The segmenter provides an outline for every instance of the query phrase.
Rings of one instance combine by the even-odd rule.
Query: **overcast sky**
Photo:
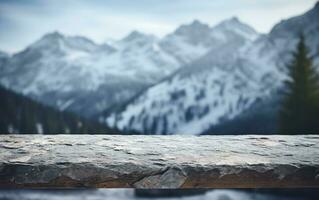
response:
[[[266,33],[278,22],[282,19],[301,14],[312,8],[317,0],[0,0],[0,50],[6,51],[11,53],[21,50],[31,43],[38,39],[47,32],[58,31],[68,35],[82,35],[88,37],[96,42],[100,43],[110,38],[118,39],[123,37],[133,30],[137,30],[147,33],[152,33],[160,37],[172,31],[181,24],[189,23],[195,19],[198,19],[203,22],[214,25],[222,20],[235,16],[244,22],[250,25],[260,32]]]

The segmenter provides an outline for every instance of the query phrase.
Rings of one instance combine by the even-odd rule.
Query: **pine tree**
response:
[[[280,115],[280,132],[284,134],[300,134],[319,133],[319,77],[313,65],[312,59],[309,55],[309,51],[305,44],[305,40],[304,36],[301,36],[296,51],[293,55],[292,63],[286,67],[288,67],[288,72],[289,80],[285,82],[286,90],[284,93],[284,98]]]

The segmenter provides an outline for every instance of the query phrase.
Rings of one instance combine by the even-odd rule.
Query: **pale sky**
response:
[[[85,36],[100,44],[110,38],[119,39],[123,37],[133,30],[138,30],[142,32],[155,34],[160,37],[175,30],[179,25],[189,23],[197,19],[212,26],[223,20],[236,16],[242,21],[250,25],[260,32],[265,33],[269,32],[272,27],[281,20],[297,15],[299,15],[312,8],[318,0],[0,0],[0,50],[11,53],[19,51],[35,41],[48,32],[58,31],[67,35],[78,35]]]

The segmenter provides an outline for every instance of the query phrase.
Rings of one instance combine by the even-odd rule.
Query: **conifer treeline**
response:
[[[74,133],[86,133],[90,134],[99,133],[109,134],[118,132],[110,129],[105,126],[98,123],[85,120],[73,114],[59,111],[47,106],[45,106],[19,94],[17,94],[2,87],[0,87],[0,134],[13,133],[38,133],[51,134]]]
[[[287,66],[289,79],[285,82],[285,86],[283,94],[283,98],[279,115],[279,134],[304,134],[319,133],[319,76],[313,64],[312,58],[309,55],[309,51],[305,43],[305,38],[301,35],[296,51],[293,55],[292,63]],[[91,134],[98,133],[111,134],[120,132],[108,128],[98,123],[85,120],[73,114],[59,111],[47,106],[45,106],[21,95],[15,93],[0,86],[0,134],[9,132],[18,133],[42,133],[49,134],[72,133],[87,133]]]
[[[289,80],[285,82],[285,88],[284,97],[280,114],[280,134],[304,134],[319,133],[319,76],[317,71],[315,70],[312,59],[309,55],[309,51],[305,44],[305,40],[304,36],[301,36],[296,51],[293,55],[293,59],[290,65],[288,65],[288,72]]]

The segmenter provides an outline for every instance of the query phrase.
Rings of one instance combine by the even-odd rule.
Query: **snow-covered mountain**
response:
[[[148,134],[199,134],[204,133],[216,126],[220,125],[250,114],[262,105],[269,105],[269,102],[278,104],[278,91],[286,77],[286,65],[289,61],[297,43],[301,32],[305,35],[307,44],[311,51],[311,55],[315,56],[315,63],[319,65],[319,2],[314,8],[305,14],[281,22],[275,26],[269,34],[256,37],[253,30],[246,26],[242,26],[236,18],[220,24],[209,31],[207,27],[202,26],[204,31],[192,33],[193,38],[192,43],[204,47],[208,44],[211,48],[205,55],[187,65],[169,78],[150,88],[129,103],[121,112],[110,115],[106,120],[110,126],[115,126],[122,130],[129,131],[135,131]],[[234,31],[229,34],[234,38],[231,42],[220,45],[211,39],[211,35],[221,36],[216,40],[220,41],[226,35],[218,33],[224,30]],[[188,30],[181,26],[181,30],[176,32],[181,35]],[[234,32],[244,37],[238,39]],[[204,42],[195,40],[203,37]],[[193,26],[201,26],[196,21]]]
[[[51,105],[61,110],[73,111],[88,117],[94,116],[102,111],[118,106],[125,102],[141,91],[170,75],[181,67],[204,55],[214,46],[227,44],[235,40],[252,40],[257,34],[253,29],[233,18],[225,21],[213,28],[198,21],[180,27],[173,33],[161,39],[135,31],[121,40],[110,43],[98,44],[84,37],[74,36],[66,36],[57,32],[47,34],[24,50],[10,57],[2,67],[2,72],[0,76],[0,83],[6,87],[33,98],[43,103]]]
[[[168,35],[160,42],[160,46],[166,51],[178,59],[181,63],[186,64],[191,62],[207,53],[211,48],[223,45],[234,41],[241,40],[245,41],[248,40],[253,40],[259,35],[254,29],[247,25],[241,22],[235,17],[233,18],[223,21],[219,24],[213,27],[209,27],[209,25],[200,22],[196,20],[192,23],[188,25],[183,25],[178,28],[174,33]]]
[[[0,81],[4,86],[29,96],[42,102],[57,107],[61,110],[67,110],[76,112],[86,116],[92,116],[108,108],[114,104],[130,98],[138,92],[161,78],[177,68],[179,65],[173,57],[157,48],[157,39],[154,37],[134,32],[122,40],[117,42],[112,46],[106,44],[98,45],[86,38],[82,37],[71,37],[65,36],[58,32],[54,32],[46,35],[31,45],[23,51],[12,56],[3,67],[3,71],[0,76]]]

